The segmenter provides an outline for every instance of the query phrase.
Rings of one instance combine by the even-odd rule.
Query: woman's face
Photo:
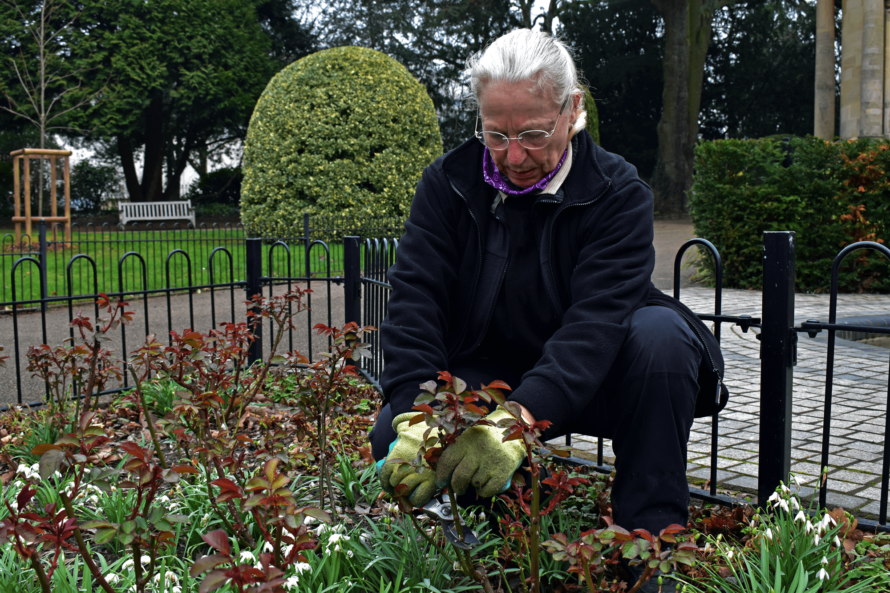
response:
[[[556,168],[570,141],[569,131],[576,118],[576,107],[579,97],[572,96],[563,112],[559,117],[560,106],[544,96],[529,91],[530,82],[526,81],[519,83],[499,82],[485,88],[480,98],[481,129],[487,132],[497,132],[513,139],[526,130],[542,130],[549,133],[556,127],[548,145],[540,149],[526,149],[516,140],[510,140],[507,149],[490,151],[498,170],[514,184],[523,188],[532,186]]]

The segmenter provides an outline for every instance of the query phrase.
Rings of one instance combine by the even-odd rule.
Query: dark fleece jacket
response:
[[[622,158],[599,148],[585,130],[573,138],[573,164],[566,180],[557,195],[540,195],[533,207],[544,285],[563,324],[545,344],[543,356],[508,398],[524,405],[537,419],[546,419],[554,423],[548,433],[556,434],[586,406],[603,381],[625,338],[631,313],[646,305],[671,307],[685,318],[708,351],[702,362],[696,416],[712,414],[725,405],[728,394],[722,385],[723,361],[712,333],[683,305],[654,288],[650,280],[655,258],[653,243],[653,198],[650,188],[637,177],[636,169]],[[380,382],[394,416],[410,410],[423,382],[436,378],[438,372],[473,352],[486,333],[507,259],[508,244],[493,234],[491,207],[497,191],[484,182],[482,172],[483,145],[473,138],[435,161],[425,170],[415,194],[405,232],[399,244],[396,261],[386,275],[392,286],[388,315],[380,330],[385,365]]]

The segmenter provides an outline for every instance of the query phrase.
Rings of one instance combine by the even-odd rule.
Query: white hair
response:
[[[504,82],[513,84],[529,81],[529,92],[550,97],[558,106],[571,96],[580,96],[579,108],[575,112],[576,117],[571,134],[575,134],[585,127],[587,115],[583,100],[585,91],[581,85],[571,49],[559,39],[543,32],[526,29],[517,29],[493,41],[483,50],[473,55],[467,60],[465,73],[468,77],[473,100],[478,107],[483,92],[490,84]]]

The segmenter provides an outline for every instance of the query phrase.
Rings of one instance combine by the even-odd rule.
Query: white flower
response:
[[[320,535],[319,536],[328,531],[328,530],[327,526],[323,523],[318,526],[318,527],[315,531],[316,535]]]
[[[270,542],[266,541],[263,546],[263,548],[262,548],[264,552],[273,552],[274,548],[274,547]]]
[[[241,562],[256,562],[256,559],[253,553],[248,550],[243,550],[240,554],[239,558]]]
[[[733,558],[734,552],[732,549],[729,549],[726,555],[727,558],[731,560]]]
[[[304,519],[304,525],[312,525],[316,520],[315,518],[310,516],[306,516]]]
[[[303,573],[307,571],[311,572],[312,568],[310,564],[302,562],[296,562],[293,566],[296,571],[298,575]]]
[[[776,491],[768,498],[768,502],[774,502],[778,500],[779,499],[779,495],[778,491]]]
[[[121,577],[118,574],[114,573],[110,573],[106,575],[104,575],[104,578],[108,584],[114,584],[119,581]]]
[[[780,488],[784,494],[785,492],[787,495],[790,491],[790,489],[784,484],[780,484]]]
[[[293,545],[288,545],[284,547],[282,551],[282,555],[285,557],[289,556],[293,548]]]
[[[174,586],[170,589],[170,593],[181,593],[182,589],[180,586]]]
[[[806,528],[805,526],[806,533],[809,533],[815,529],[814,525],[808,520],[807,519]]]
[[[767,528],[765,532],[765,536],[771,541],[773,540],[773,536],[770,528]]]
[[[295,576],[290,577],[286,580],[284,584],[283,584],[285,588],[290,589],[294,589],[298,586],[299,576],[295,574]]]
[[[206,526],[210,519],[210,514],[208,513],[202,517],[201,521],[201,525],[202,527]]]
[[[823,566],[828,565],[829,561],[828,562],[827,556],[823,555],[823,559],[822,559],[821,563]]]
[[[792,473],[790,476],[791,479],[798,488],[800,487],[800,484],[796,475]]]
[[[148,564],[152,561],[151,560],[150,556],[144,555],[140,558],[141,565],[142,564]]]
[[[835,544],[837,547],[841,547],[841,542],[837,535],[835,535],[834,540]]]
[[[791,500],[791,506],[796,510],[800,510],[800,506],[798,501],[796,497],[793,497],[789,500]]]
[[[134,566],[134,562],[132,558],[127,558],[129,559],[125,560],[121,566],[122,569],[125,569],[130,568]]]
[[[818,545],[820,543],[821,539],[819,534],[818,533],[814,533],[814,545]]]
[[[783,499],[780,499],[777,504],[780,507],[786,512],[790,512],[789,506],[787,500]]]
[[[826,568],[822,568],[817,574],[817,577],[821,580],[826,580],[830,577],[829,573],[824,569]]]
[[[800,521],[803,522],[807,521],[806,517],[802,510],[798,512],[799,513],[795,516],[794,521],[796,522]]]
[[[359,540],[364,544],[366,545],[370,545],[372,540],[372,535],[368,532],[362,532],[359,536]]]
[[[462,570],[460,565],[456,560],[453,564],[453,569],[456,571],[460,571]]]

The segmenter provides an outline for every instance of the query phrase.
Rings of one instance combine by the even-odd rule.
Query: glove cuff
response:
[[[414,411],[400,414],[393,419],[392,426],[393,430],[398,434],[399,431],[398,426],[404,422],[408,422],[416,416],[424,414],[421,412],[412,412]]]

